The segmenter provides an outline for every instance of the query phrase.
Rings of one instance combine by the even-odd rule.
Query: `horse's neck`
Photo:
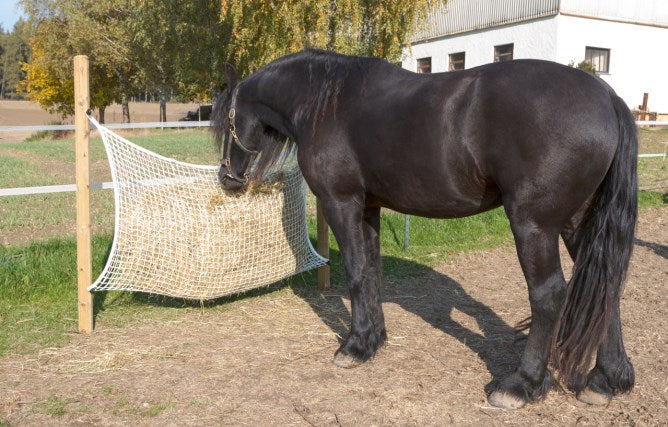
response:
[[[308,78],[300,79],[294,77],[299,74],[290,72],[284,73],[277,72],[270,75],[258,76],[248,82],[252,86],[250,89],[254,103],[259,106],[258,112],[263,122],[293,140],[298,141],[300,135],[304,133],[304,129],[311,125],[307,122],[309,118],[305,111],[308,104],[309,84]]]

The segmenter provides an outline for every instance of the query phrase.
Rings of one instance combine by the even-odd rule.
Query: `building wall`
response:
[[[466,69],[493,62],[495,46],[514,42],[514,59],[529,58],[552,60],[566,65],[584,60],[586,46],[610,49],[609,73],[601,75],[627,103],[632,109],[641,104],[644,92],[649,93],[649,110],[660,113],[668,113],[668,55],[664,55],[668,38],[668,29],[660,26],[642,25],[559,14],[529,21],[446,36],[416,43],[405,49],[401,67],[416,72],[418,58],[432,57],[432,72],[448,71],[448,54],[466,51],[465,65]]]
[[[635,108],[642,103],[643,93],[649,93],[648,106],[651,112],[668,113],[668,56],[664,54],[668,43],[668,29],[659,27],[576,17],[574,16],[558,15],[558,26],[556,61],[565,64],[571,62],[578,63],[584,59],[586,46],[610,49],[609,73],[600,75],[602,79],[609,83],[631,108]]]
[[[410,48],[405,49],[401,67],[416,72],[417,58],[432,57],[432,72],[448,71],[448,55],[452,53],[465,52],[465,68],[470,68],[492,62],[494,58],[494,46],[503,44],[514,43],[514,59],[529,58],[555,60],[557,49],[557,20],[555,16],[534,20],[443,37],[423,42],[414,43]]]

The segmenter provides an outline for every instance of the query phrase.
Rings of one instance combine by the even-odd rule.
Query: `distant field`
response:
[[[0,126],[47,125],[56,122],[66,124],[74,123],[72,117],[64,119],[57,114],[52,114],[45,111],[36,103],[28,101],[0,100]],[[132,122],[146,122],[159,120],[159,103],[130,102],[130,116]],[[188,111],[196,110],[199,105],[191,103],[186,104],[180,103],[167,103],[167,119],[172,122],[183,118]],[[115,104],[106,108],[105,119],[107,123],[117,123],[122,121],[121,105]],[[31,132],[18,132],[4,133],[0,132],[0,143],[6,142],[21,141],[30,136]]]

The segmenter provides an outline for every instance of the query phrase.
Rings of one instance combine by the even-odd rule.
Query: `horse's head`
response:
[[[236,71],[232,65],[226,64],[227,87],[216,100],[212,114],[212,124],[216,142],[221,153],[221,166],[219,172],[219,179],[225,189],[235,191],[243,189],[251,178],[251,169],[258,154],[262,151],[263,137],[263,126],[258,117],[240,92],[241,84],[237,83]]]

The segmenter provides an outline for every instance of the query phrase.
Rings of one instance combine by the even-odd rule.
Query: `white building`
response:
[[[660,113],[659,119],[668,119],[668,0],[449,0],[445,9],[437,9],[413,38],[412,45],[404,50],[403,68],[419,72],[441,72],[473,67],[495,61],[525,58],[545,59],[568,65],[587,60],[596,68],[598,74],[613,87],[633,110],[643,103],[644,93],[648,93],[648,110]]]

